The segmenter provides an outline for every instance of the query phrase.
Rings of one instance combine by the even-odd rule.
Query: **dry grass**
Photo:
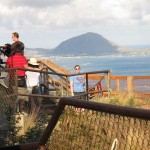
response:
[[[123,93],[122,93],[115,95],[111,95],[111,97],[110,98],[106,97],[105,97],[98,98],[96,97],[91,100],[94,101],[104,103],[119,105],[124,106],[134,107],[137,108],[150,109],[150,98],[148,97],[142,97],[144,98],[140,97],[138,98],[133,95],[129,96],[128,94],[128,96]]]

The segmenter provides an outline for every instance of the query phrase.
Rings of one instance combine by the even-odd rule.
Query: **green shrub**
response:
[[[128,101],[127,105],[131,107],[134,107],[135,105],[134,97],[131,97]]]
[[[109,100],[111,101],[108,103],[113,104],[118,104],[119,102],[119,98],[116,97]]]
[[[28,143],[35,142],[39,141],[39,139],[43,133],[43,132],[45,129],[47,124],[51,117],[51,115],[45,114],[46,115],[42,115],[39,119],[38,117],[33,123],[33,119],[32,122],[32,127],[29,127],[26,133],[25,134],[25,135],[20,136],[19,139],[19,143]],[[32,119],[31,117],[30,119]],[[34,126],[33,124],[34,122]]]

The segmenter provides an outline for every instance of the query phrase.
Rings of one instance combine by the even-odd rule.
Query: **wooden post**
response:
[[[88,93],[89,85],[88,84],[88,74],[86,72],[86,92]],[[86,99],[89,100],[89,95],[87,93],[87,95]]]
[[[13,91],[17,97],[16,99],[17,105],[17,110],[19,111],[20,110],[19,106],[20,108],[19,102],[19,98],[18,94],[19,94],[18,82],[18,78],[17,71],[19,70],[16,69],[12,71],[14,71],[14,74],[13,79],[10,80],[13,80],[14,83],[10,83],[13,85],[11,85],[13,89]]]
[[[118,78],[116,81],[116,91],[118,91],[119,93],[120,89],[120,80]]]
[[[14,70],[14,77],[13,78],[15,79],[11,79],[16,83],[13,83],[14,86],[13,87],[18,98],[18,75],[17,74],[18,70],[16,70],[18,69]]]
[[[61,86],[61,95],[63,98],[63,92],[64,94],[63,89],[63,80],[64,79],[60,78],[61,82],[60,80]]]
[[[68,81],[68,76],[66,76],[66,96],[68,97],[69,96],[69,92],[68,88],[69,88],[68,84],[69,80]]]
[[[108,81],[107,86],[108,94],[108,98],[110,98],[110,70],[107,74],[107,79]]]
[[[46,74],[46,84],[49,88],[49,79],[48,81],[49,77],[49,74]],[[48,68],[46,68],[46,72],[48,72]]]
[[[127,91],[130,96],[133,95],[134,90],[133,83],[133,76],[128,76],[127,79]]]

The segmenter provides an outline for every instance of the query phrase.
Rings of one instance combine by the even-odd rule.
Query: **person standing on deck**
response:
[[[49,88],[45,85],[40,73],[41,72],[26,71],[27,80],[26,78],[27,85],[27,89],[29,94],[40,94],[40,95],[42,94],[41,85],[46,89],[47,89]],[[38,113],[39,109],[40,111],[41,99],[42,101],[41,97],[31,97],[33,96],[29,97],[29,102],[30,106],[29,109],[29,113],[30,115]],[[36,68],[40,68],[39,66],[40,64],[38,63],[36,58],[30,58],[30,60],[28,62],[28,66],[32,68],[33,71]]]
[[[17,42],[13,47],[12,51],[15,52],[14,54],[7,58],[6,63],[6,68],[26,68],[28,69],[27,65],[28,67],[28,65],[26,57],[22,55],[22,51],[24,51],[24,44],[21,42]],[[18,78],[25,78],[25,71],[23,70],[18,70],[17,72]],[[10,74],[11,77],[13,74]]]
[[[8,57],[6,61],[6,68],[21,68],[30,69],[34,70],[41,71],[46,68],[44,66],[39,68],[35,68],[28,66],[28,63],[26,57],[22,55],[22,53],[24,50],[24,45],[23,43],[19,41],[20,42],[16,42],[12,48],[12,51],[15,52],[12,56]],[[23,76],[24,78],[25,74],[25,71],[23,70],[18,70],[17,74],[19,78],[21,75],[21,77]]]
[[[15,52],[12,56],[8,57],[6,63],[6,68],[22,68],[35,70],[40,71],[44,69],[45,69],[45,67],[37,68],[35,68],[28,66],[28,63],[26,57],[22,55],[22,51],[24,50],[24,44],[21,42],[19,42],[15,44],[12,50]],[[27,92],[26,89],[26,79],[25,70],[17,70],[18,82],[18,92],[23,94]],[[10,79],[12,84],[14,84],[14,71],[9,71]],[[22,112],[22,107],[23,101],[21,97],[21,100],[19,102],[19,111]]]
[[[19,34],[17,32],[13,32],[15,33],[12,33],[12,39],[14,42],[11,46],[11,51],[10,56],[14,55],[15,53],[15,49],[14,48],[16,44],[20,43],[24,44],[20,41],[19,40]],[[21,53],[22,53],[23,56],[24,54],[24,48]]]
[[[23,46],[24,48],[24,43],[20,41],[19,40],[19,34],[17,32],[13,32],[15,33],[12,33],[12,39],[14,43],[10,44],[8,43],[3,46],[2,45],[0,51],[1,49],[1,51],[4,55],[5,56],[9,57],[15,54],[15,46],[19,43],[21,43]],[[21,54],[24,55],[24,49],[22,49]]]
[[[84,75],[76,75],[77,76],[72,76],[70,77],[70,81],[71,95],[74,96],[82,94],[86,91],[85,82]],[[81,67],[79,65],[75,65],[74,67],[75,71],[76,74],[79,74],[81,70]]]
[[[13,47],[13,52],[16,52],[14,54],[7,58],[6,64],[6,68],[24,68],[28,65],[26,57],[22,55],[22,51],[24,50],[24,44],[21,42],[17,42]],[[25,70],[17,70],[17,74],[18,82],[17,80],[18,86],[18,92],[22,94],[26,93],[26,83],[25,74]],[[12,70],[10,71],[9,72],[10,79],[9,83],[10,81],[10,87],[12,88],[16,86],[15,83],[15,74],[14,70]],[[18,97],[19,108],[19,112],[22,113],[23,109],[23,104],[25,100],[25,98],[21,96]]]
[[[77,96],[83,94],[84,94],[84,93],[86,90],[84,75],[77,75],[80,73],[81,69],[82,68],[78,65],[75,65],[74,67],[76,76],[72,76],[70,77],[70,81],[71,95],[73,96]],[[81,108],[76,108],[75,111],[76,113],[80,113],[81,112],[85,110]],[[80,99],[85,99],[85,96],[79,96],[81,97],[77,97]]]

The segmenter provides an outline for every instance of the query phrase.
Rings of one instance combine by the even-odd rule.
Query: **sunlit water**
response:
[[[92,57],[86,56],[88,57],[59,57],[51,58],[49,59],[58,65],[72,72],[74,72],[73,67],[77,64],[81,65],[82,71],[83,72],[91,71],[108,70],[108,68],[111,72],[111,74],[118,75],[140,75],[150,75],[150,56],[102,56]]]

